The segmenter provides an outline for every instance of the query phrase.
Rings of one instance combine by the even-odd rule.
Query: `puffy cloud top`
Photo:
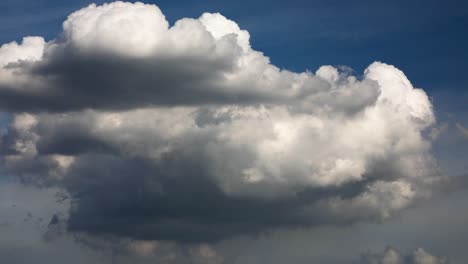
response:
[[[430,141],[423,136],[423,131],[435,122],[432,106],[423,90],[414,88],[403,72],[392,66],[379,62],[372,63],[361,76],[353,76],[332,66],[321,66],[316,73],[306,72],[298,73],[278,69],[262,53],[251,49],[248,32],[220,14],[203,14],[199,19],[183,18],[170,27],[161,11],[154,5],[117,2],[99,6],[91,5],[70,15],[64,23],[61,37],[45,43],[41,37],[26,37],[22,44],[10,43],[0,47],[0,109],[15,115],[0,143],[3,171],[40,184],[61,186],[72,198],[68,230],[95,234],[110,234],[144,240],[206,241],[282,227],[337,223],[386,218],[430,193],[430,188],[440,177],[430,151]]]
[[[42,58],[45,42],[42,37],[25,37],[19,46],[18,43],[14,42],[2,45],[0,48],[0,65],[2,68],[7,67],[9,63],[19,63],[22,61],[36,61]]]
[[[138,3],[133,4],[121,2],[115,2],[110,4],[106,4],[102,6],[91,5],[70,15],[63,24],[63,28],[66,39],[74,48],[82,49],[83,51],[112,52],[137,56],[143,56],[151,54],[166,37],[169,25],[161,11],[157,6]]]

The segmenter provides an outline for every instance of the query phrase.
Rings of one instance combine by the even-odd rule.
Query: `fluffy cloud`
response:
[[[269,59],[261,53],[250,48],[248,33],[220,14],[204,14],[198,19],[180,19],[171,28],[157,6],[117,2],[100,6],[92,5],[70,15],[63,25],[63,37],[46,43],[42,38],[25,38],[22,44],[11,43],[2,46],[0,54],[9,54],[1,59],[0,105],[3,110],[24,111],[37,110],[50,111],[77,110],[86,108],[107,109],[131,109],[137,107],[161,105],[240,104],[278,102],[292,105],[299,110],[310,111],[357,112],[375,102],[380,91],[370,77],[358,82],[355,78],[341,78],[333,67],[323,67],[317,77],[307,72],[299,74],[279,69],[269,63]]]
[[[397,250],[391,247],[387,247],[382,254],[367,254],[362,257],[362,263],[369,264],[447,264],[447,259],[443,257],[437,257],[432,255],[421,248],[414,250],[410,255],[404,256]]]
[[[63,32],[59,38],[46,42],[41,38],[25,38],[22,44],[5,44],[0,49],[0,107],[14,116],[0,143],[3,172],[20,176],[26,181],[48,186],[59,186],[68,192],[72,201],[68,223],[68,230],[96,235],[112,235],[140,240],[211,241],[242,234],[262,232],[273,228],[345,223],[386,218],[429,194],[431,188],[440,178],[430,151],[430,141],[421,133],[435,123],[432,106],[423,90],[414,88],[402,71],[381,62],[372,63],[359,78],[331,66],[321,66],[315,74],[310,72],[297,73],[278,69],[260,52],[253,50],[249,43],[249,33],[219,14],[204,14],[198,19],[183,18],[170,26],[157,6],[116,2],[99,6],[92,5],[70,15],[63,25]],[[211,255],[210,250],[200,247],[199,255]]]

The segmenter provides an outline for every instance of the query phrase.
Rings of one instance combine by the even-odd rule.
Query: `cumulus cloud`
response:
[[[402,255],[398,250],[388,246],[382,254],[365,254],[362,258],[361,263],[368,264],[444,264],[448,263],[446,257],[439,257],[432,255],[421,248],[416,249],[410,254],[406,255]]]
[[[46,43],[39,37],[24,39],[22,44],[10,43],[2,46],[0,54],[9,54],[1,59],[0,104],[3,110],[22,111],[39,110],[48,111],[77,110],[87,108],[110,109],[123,109],[159,105],[186,105],[235,103],[239,104],[277,102],[287,103],[305,111],[357,112],[376,101],[379,91],[376,84],[369,78],[359,81],[354,78],[340,77],[333,67],[325,67],[318,72],[318,77],[308,72],[296,73],[278,69],[260,52],[251,49],[248,32],[240,29],[236,23],[219,14],[204,13],[199,19],[180,19],[171,28],[157,6],[116,2],[99,6],[92,5],[70,15],[63,25],[62,37]]]
[[[435,121],[431,103],[423,90],[414,88],[403,72],[393,66],[378,62],[371,64],[360,77],[331,66],[322,66],[315,72],[297,73],[279,69],[270,63],[268,58],[250,46],[249,33],[222,15],[205,13],[198,19],[183,18],[170,27],[159,8],[153,5],[116,2],[99,6],[91,5],[70,15],[63,25],[63,34],[47,43],[40,37],[26,37],[22,44],[10,43],[0,47],[0,107],[14,116],[0,142],[2,169],[5,173],[19,176],[25,181],[47,186],[59,186],[68,192],[72,204],[67,225],[69,231],[123,237],[144,241],[167,240],[190,242],[214,241],[238,235],[262,232],[274,228],[347,223],[364,220],[384,219],[430,194],[431,186],[441,179],[430,151],[431,142],[422,135]],[[200,248],[194,256],[212,255],[209,249]],[[149,245],[135,246],[145,251]]]

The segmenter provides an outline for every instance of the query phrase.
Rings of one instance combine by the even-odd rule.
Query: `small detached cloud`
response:
[[[434,126],[430,131],[429,135],[432,140],[435,140],[439,138],[443,133],[447,132],[449,126],[447,122],[443,122],[440,126]]]
[[[99,6],[92,5],[72,13],[64,23],[60,36],[46,43],[42,37],[26,37],[21,44],[15,42],[2,45],[0,49],[0,109],[13,116],[0,140],[1,166],[4,173],[20,177],[24,182],[62,188],[71,204],[66,225],[69,232],[139,241],[172,241],[190,243],[203,243],[282,228],[373,221],[384,219],[426,197],[442,178],[430,150],[432,141],[423,135],[436,123],[432,106],[425,92],[414,87],[401,70],[381,62],[374,62],[359,76],[353,76],[349,69],[324,65],[314,73],[282,70],[270,63],[269,58],[250,46],[249,33],[222,15],[206,13],[195,19],[184,17],[171,26],[157,6],[138,3],[115,2]],[[222,260],[206,246],[189,252],[197,259],[209,257],[214,264]],[[143,254],[151,252],[153,244],[141,243],[130,248]]]
[[[456,123],[456,126],[457,128],[463,136],[468,137],[468,129],[464,127],[464,126],[459,123]]]
[[[361,259],[361,264],[447,264],[449,263],[445,257],[439,257],[432,255],[421,248],[416,249],[412,253],[407,255],[403,255],[400,251],[391,247],[387,247],[384,252],[380,254],[376,254],[368,253],[363,255]]]

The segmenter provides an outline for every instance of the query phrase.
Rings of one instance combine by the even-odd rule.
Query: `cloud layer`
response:
[[[47,43],[42,37],[26,37],[21,44],[9,43],[0,47],[0,109],[14,116],[0,142],[2,169],[27,181],[46,186],[58,186],[66,190],[72,201],[68,222],[68,230],[96,235],[112,235],[142,240],[169,240],[189,242],[213,241],[238,235],[262,232],[274,228],[346,223],[385,218],[430,194],[431,186],[441,179],[430,151],[431,142],[422,135],[435,121],[431,103],[423,90],[414,88],[402,71],[381,62],[374,62],[358,77],[332,66],[322,66],[315,73],[307,72],[297,73],[277,68],[260,52],[252,49],[249,42],[249,33],[220,14],[204,14],[198,19],[183,18],[170,27],[159,8],[153,5],[116,2],[99,6],[91,5],[70,15],[63,25],[63,34]]]

